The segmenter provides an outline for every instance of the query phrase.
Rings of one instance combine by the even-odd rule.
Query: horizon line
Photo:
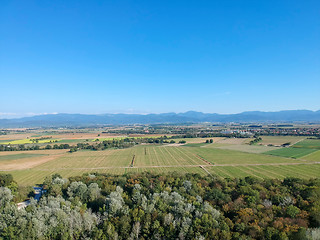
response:
[[[316,110],[304,109],[293,109],[289,110],[285,109],[287,110],[270,111],[252,110],[233,113],[225,113],[209,112],[205,112],[193,110],[190,110],[182,112],[173,112],[175,111],[170,112],[152,113],[153,112],[146,113],[141,112],[143,113],[136,112],[138,113],[126,112],[121,112],[107,113],[109,112],[103,113],[76,113],[58,112],[46,113],[48,112],[42,113],[34,113],[30,112],[26,113],[6,113],[0,112],[0,120],[9,120],[25,118],[29,118],[38,116],[51,115],[67,114],[70,115],[96,115],[94,116],[103,115],[109,115],[107,114],[114,115],[120,114],[127,115],[153,115],[168,114],[172,113],[173,114],[181,114],[185,113],[192,112],[207,114],[229,115],[233,115],[238,114],[250,112],[272,113],[273,113],[289,111],[307,111],[316,112],[320,111],[320,109]],[[13,116],[10,118],[4,118],[8,116]]]

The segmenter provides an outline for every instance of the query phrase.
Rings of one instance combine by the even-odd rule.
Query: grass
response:
[[[303,139],[305,139],[305,137],[301,136],[261,136],[262,140],[263,141],[258,142],[258,144],[267,145],[271,144],[274,145],[282,145],[282,144],[290,142],[292,144],[294,144]]]
[[[273,178],[282,179],[286,177],[297,177],[305,179],[312,178],[320,178],[320,164],[303,164],[299,165],[287,165],[275,166],[271,165],[251,166],[236,166],[238,167],[230,166],[219,166],[205,167],[211,173],[223,177],[235,178],[239,178],[249,176],[253,176],[262,179],[269,179]]]
[[[286,177],[297,177],[305,179],[312,178],[320,178],[320,164],[302,164],[300,165],[285,165],[277,166],[271,165],[249,166],[206,166],[205,169],[212,174],[222,177],[233,178],[239,178],[249,176],[253,176],[262,179],[269,179],[273,178],[282,179]],[[34,185],[34,184],[43,182],[46,176],[49,176],[55,173],[59,173],[65,178],[73,176],[81,175],[85,173],[104,173],[118,175],[129,173],[149,172],[162,174],[161,173],[175,172],[184,173],[197,173],[201,175],[206,175],[207,173],[199,167],[187,167],[182,166],[180,167],[168,167],[146,168],[126,168],[104,169],[94,169],[90,170],[80,169],[71,171],[67,169],[53,170],[38,170],[36,169],[12,171],[10,172],[18,183],[23,186]]]
[[[299,142],[294,145],[293,146],[293,147],[298,148],[305,148],[316,149],[320,149],[320,139],[306,139],[304,140]]]
[[[203,164],[203,161],[198,158],[194,155],[190,155],[187,151],[179,147],[149,146],[142,146],[125,149],[98,151],[81,151],[73,153],[68,153],[53,161],[47,162],[36,167],[38,169],[63,169],[68,168],[72,169],[81,168],[103,168],[126,167],[130,166],[131,161],[134,155],[135,157],[134,166],[142,167],[147,166],[172,166],[195,165]]]
[[[21,154],[16,154],[4,155],[0,155],[0,161],[14,160],[24,158],[28,158],[37,157],[46,156],[49,154],[31,154],[19,153]]]
[[[287,147],[289,148],[281,148],[279,149],[266,152],[264,153],[267,154],[277,156],[292,158],[301,158],[314,152],[318,150],[314,149],[300,148]]]
[[[210,142],[209,144],[207,143],[188,143],[182,146],[193,147],[200,147],[208,145],[210,145]]]
[[[320,162],[320,151],[317,151],[309,155],[304,158],[305,159],[309,161],[311,161]]]
[[[276,147],[262,146],[257,145],[239,144],[227,144],[213,143],[215,144],[210,144],[206,146],[203,147],[208,148],[217,148],[231,150],[239,151],[243,152],[254,153],[263,153],[268,151],[277,149]]]
[[[234,144],[238,145],[245,144],[249,143],[252,139],[253,138],[235,138],[231,137],[233,138],[226,138],[218,140],[217,143],[222,144]]]
[[[262,154],[258,154],[241,152],[232,150],[228,150],[216,148],[197,148],[185,147],[191,155],[194,154],[199,154],[208,161],[215,164],[238,164],[259,164],[282,163],[295,163],[301,160],[299,160],[280,157]]]

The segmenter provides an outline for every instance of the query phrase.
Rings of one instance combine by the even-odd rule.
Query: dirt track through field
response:
[[[208,175],[212,176],[212,175],[204,166],[200,166],[200,168],[204,170]]]

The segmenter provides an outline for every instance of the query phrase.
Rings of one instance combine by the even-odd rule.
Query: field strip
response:
[[[209,171],[211,171],[216,175],[222,177],[231,177],[224,172],[221,172],[223,171],[219,169],[221,168],[211,166],[207,168],[211,170]]]
[[[308,178],[310,177],[310,173],[304,173],[300,171],[300,169],[293,170],[288,167],[284,169],[286,170],[286,171],[290,173],[290,171],[293,175],[294,176],[298,175],[303,178]],[[281,167],[279,168],[284,170],[282,166],[279,166]]]
[[[236,168],[236,173],[238,176],[239,177],[244,177],[249,176],[247,170],[247,168],[246,167],[238,166],[239,167],[234,167],[235,170]]]
[[[187,154],[177,147],[175,148],[173,148],[183,154],[187,157],[193,162],[197,164],[199,163],[197,162]]]
[[[22,161],[24,162],[20,162],[21,160],[19,159],[13,161],[18,161],[16,162],[8,163],[6,167],[8,169],[6,170],[30,169],[34,167],[40,166],[47,163],[53,162],[62,156],[66,155],[64,154],[66,153],[59,153],[55,154],[51,154],[53,155],[35,157],[35,159],[33,158],[29,158],[32,161],[27,162],[28,158],[26,158],[25,157]]]
[[[320,166],[318,165],[310,166],[306,165],[302,165],[300,166],[288,166],[288,169],[293,171],[297,171],[297,172],[302,174],[306,174],[306,176],[310,177],[310,175],[312,175],[318,177],[320,176],[320,172],[319,169],[316,168]]]
[[[260,176],[255,174],[254,172],[257,172],[252,169],[247,167],[244,167],[240,169],[242,171],[246,173],[247,174],[249,175],[247,176],[252,176],[262,179],[264,178]]]
[[[208,175],[212,176],[212,175],[205,167],[201,165],[200,168],[204,170]]]
[[[55,171],[50,171],[51,170],[47,171],[40,171],[40,172],[38,171],[35,173],[31,171],[23,177],[22,177],[21,181],[26,182],[27,182],[33,179],[34,178],[46,178],[44,177],[49,176],[55,173],[53,172]]]
[[[120,168],[118,169],[129,168],[156,168],[163,167],[167,168],[174,167],[182,167],[180,166],[187,167],[198,167],[202,166],[207,167],[225,167],[229,166],[234,167],[238,167],[261,166],[277,166],[281,167],[289,165],[311,165],[320,164],[320,162],[307,162],[303,163],[273,163],[253,164],[224,164],[208,165],[201,164],[193,165],[187,164],[189,165],[157,165],[147,166],[149,165],[143,166],[136,166],[132,167],[124,166],[119,166],[99,167],[92,167],[94,168],[82,167],[77,168],[73,167],[69,168],[68,167],[58,168],[40,168],[34,169],[35,170],[47,171],[56,170],[80,170],[101,169],[115,169]],[[14,170],[1,170],[0,168],[0,171],[5,172],[16,171]],[[33,169],[33,168],[29,168],[27,169],[16,169],[17,171],[20,170],[33,170]]]
[[[308,161],[308,160],[303,159],[303,158],[308,156],[312,154],[314,154],[320,151],[320,150],[316,150],[318,151],[315,151],[303,156],[304,157],[300,158],[301,160]]]
[[[217,169],[225,175],[230,178],[234,178],[234,176],[233,176],[227,171],[222,167],[218,168]]]
[[[309,174],[312,173],[314,175],[320,175],[320,174],[319,170],[310,169],[306,169],[302,168],[304,166],[300,166],[297,170],[296,166],[287,166],[287,168],[292,170],[296,170],[305,174],[311,175]]]
[[[281,171],[289,173],[289,175],[298,176],[303,178],[307,177],[307,178],[311,176],[303,174],[302,174],[296,171],[290,170],[292,169],[284,168],[281,166],[279,166],[279,169],[281,169]]]
[[[154,152],[156,162],[160,165],[159,157],[156,151],[156,148],[154,147],[152,147],[152,149]]]
[[[164,152],[163,148],[164,150],[164,148],[159,147],[157,148],[160,154],[158,155],[159,157],[159,164],[161,165],[162,163],[169,164],[170,166],[170,161],[167,160],[171,158],[167,157],[168,156],[166,155],[171,156],[167,154],[169,153]],[[173,158],[171,159],[176,161],[176,159]]]
[[[166,160],[168,159],[166,157],[164,157],[168,154],[164,152],[163,149],[164,148],[158,147],[158,149],[161,154],[161,159],[163,159],[163,161],[159,160],[161,165],[161,162],[168,163],[170,162]],[[173,160],[175,160],[174,158]],[[160,156],[159,157],[160,159]]]
[[[214,163],[209,161],[205,159],[201,156],[190,151],[186,149],[184,150],[186,151],[190,154],[194,155],[196,158],[201,160],[201,161],[206,163],[206,166],[208,164],[213,165]],[[186,154],[185,154],[185,155],[189,156]]]
[[[103,155],[102,154],[98,157],[101,157],[101,160],[96,162],[95,165],[98,166],[103,162],[104,162],[109,159],[111,158],[109,157],[114,155],[114,151],[110,152],[109,154]]]
[[[179,161],[179,159],[178,159],[172,155],[172,153],[166,148],[161,148],[163,149],[167,152],[172,159],[174,159],[174,160],[177,164],[181,163]]]
[[[266,171],[262,171],[262,172],[254,168],[256,167],[253,166],[247,166],[246,168],[251,172],[252,172],[253,175],[263,179],[266,178],[271,178],[271,176],[266,173],[264,172]]]
[[[182,154],[178,154],[176,153],[178,152],[174,151],[175,147],[172,148],[171,147],[169,151],[168,148],[165,148],[165,149],[169,154],[172,157],[174,157],[177,163],[183,165],[185,160],[181,155]]]
[[[263,178],[273,178],[265,171],[261,171],[258,169],[256,169],[256,166],[247,166],[246,168],[250,171],[254,173],[254,174]]]
[[[145,155],[145,161],[148,165],[152,165],[152,164],[151,160],[152,156],[150,149],[150,148],[145,147],[144,149]],[[153,148],[152,146],[151,148]]]
[[[227,171],[232,174],[234,178],[238,178],[245,177],[250,175],[254,175],[255,174],[250,174],[248,175],[247,169],[240,169],[240,167],[225,167],[223,168],[226,172]],[[255,177],[259,178],[258,176]]]
[[[232,167],[235,169],[231,171],[236,175],[233,177],[240,177],[238,178],[243,177],[252,176],[252,175],[258,178],[260,178],[260,177],[255,175],[255,174],[248,172],[248,171],[247,167],[239,166],[237,167]]]
[[[292,146],[308,138],[304,138],[302,139],[301,139],[294,143],[289,146]]]
[[[280,178],[278,177],[282,178],[285,178],[285,176],[279,173],[277,173],[269,169],[263,168],[263,166],[255,166],[252,168],[258,169],[258,170],[263,172],[264,171],[269,173],[269,175],[271,175],[275,178]]]
[[[162,148],[164,149],[165,149],[165,150],[169,155],[172,159],[174,159],[175,162],[179,164],[179,160],[170,153],[167,148]]]

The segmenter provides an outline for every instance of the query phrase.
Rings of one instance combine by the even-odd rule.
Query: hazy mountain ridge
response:
[[[109,124],[144,124],[171,123],[175,124],[184,123],[213,122],[223,122],[221,123],[230,122],[296,122],[300,121],[311,122],[320,122],[320,111],[300,110],[284,110],[286,111],[272,112],[264,112],[258,111],[244,112],[236,114],[228,114],[206,113],[191,111],[183,113],[172,113],[150,114],[143,115],[141,114],[101,114],[97,115],[83,114],[67,114],[63,113],[59,114],[51,114],[34,116],[15,119],[0,119],[0,128],[17,127],[48,127],[71,126],[85,126]]]

